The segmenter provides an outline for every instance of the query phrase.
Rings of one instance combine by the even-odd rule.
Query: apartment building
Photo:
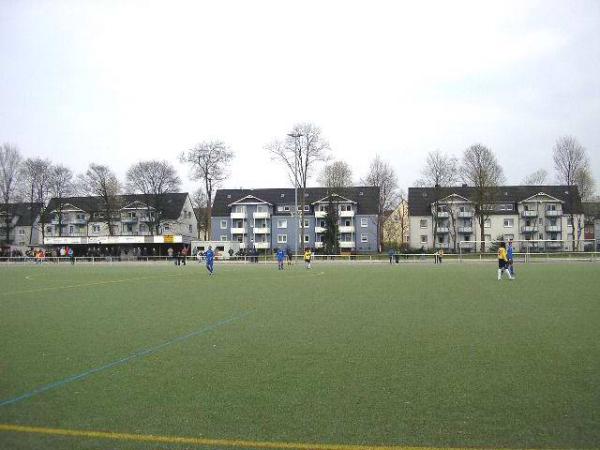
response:
[[[42,207],[42,203],[11,203],[9,204],[0,205],[0,243],[8,247],[19,247],[22,251],[29,247],[34,247],[41,244],[39,223]]]
[[[576,186],[499,186],[482,213],[484,217],[484,236],[487,243],[500,239],[509,240],[537,241],[544,240],[549,242],[516,243],[517,250],[557,251],[561,250],[584,249],[579,241],[583,239],[584,217],[580,198]],[[414,249],[440,249],[465,252],[479,250],[475,244],[466,242],[481,240],[480,227],[474,201],[475,189],[464,185],[455,187],[421,188],[409,188],[410,246]],[[574,228],[569,221],[571,213],[574,218]]]
[[[304,220],[301,224],[302,193],[298,190],[298,209],[296,210],[295,191],[291,188],[257,189],[225,189],[217,191],[212,209],[211,232],[213,241],[237,241],[243,249],[255,248],[269,253],[278,247],[300,252],[303,248],[322,249],[326,225],[325,220],[330,202],[337,208],[340,251],[345,252],[376,252],[378,248],[377,226],[379,189],[375,187],[353,187],[340,189],[308,188],[304,200]],[[302,242],[301,226],[304,228],[304,241]]]
[[[589,241],[594,241],[592,245],[591,242],[586,242],[587,246],[593,245],[593,249],[596,251],[600,251],[600,201],[588,201],[582,202],[585,218],[584,238]]]
[[[196,216],[188,193],[170,193],[157,196],[148,197],[139,194],[120,195],[111,200],[111,207],[107,208],[102,197],[84,197],[52,198],[47,206],[44,220],[44,245],[69,245],[77,249],[93,246],[112,246],[154,249],[160,253],[168,246],[175,248],[190,244],[192,239],[196,239],[198,234]]]

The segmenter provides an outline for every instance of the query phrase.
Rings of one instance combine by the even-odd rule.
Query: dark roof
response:
[[[161,196],[161,208],[165,219],[171,220],[178,219],[185,203],[188,193],[168,193]],[[67,197],[62,199],[62,204],[70,204],[88,213],[90,213],[103,210],[103,205],[102,198],[98,196],[82,196],[80,197]],[[117,196],[117,200],[120,208],[137,201],[145,203],[145,196],[141,194],[125,194]],[[59,202],[58,198],[51,198],[46,211],[50,212],[58,208]]]
[[[587,219],[593,220],[600,219],[600,201],[586,201],[582,202],[582,206],[585,217]]]
[[[565,213],[579,214],[583,212],[580,197],[576,186],[555,185],[535,186],[524,185],[526,186],[499,186],[497,190],[494,203],[499,204],[515,204],[539,193],[544,193],[565,202],[564,207]],[[475,187],[455,186],[453,187],[442,187],[438,188],[430,187],[410,187],[408,193],[409,215],[416,216],[426,216],[431,215],[431,204],[436,201],[454,194],[470,199],[472,198],[475,192]],[[497,211],[495,213],[506,214],[506,211]]]
[[[10,203],[1,205],[0,206],[0,212],[4,212],[8,211],[11,216],[16,216],[19,218],[14,226],[32,226],[38,217],[43,206],[41,203]]]
[[[221,189],[216,192],[213,204],[212,216],[225,216],[229,215],[229,207],[228,205],[250,195],[277,206],[278,205],[294,205],[294,188],[269,188],[267,189]],[[328,188],[320,187],[307,188],[307,193],[306,202],[310,204],[324,198],[333,193],[356,202],[358,206],[357,210],[358,214],[375,215],[378,213],[379,192],[379,187],[365,187]],[[298,203],[301,204],[301,191],[299,188],[298,193]]]

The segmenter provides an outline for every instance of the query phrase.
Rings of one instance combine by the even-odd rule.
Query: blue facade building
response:
[[[345,252],[368,253],[377,251],[379,246],[377,230],[379,187],[351,187],[334,189],[320,188],[307,188],[304,199],[301,198],[301,190],[298,190],[297,210],[294,189],[290,188],[272,189],[225,189],[217,191],[213,205],[211,224],[211,238],[215,241],[237,241],[243,249],[255,249],[270,252],[278,248],[289,249],[294,252],[310,248],[318,251],[322,248],[326,224],[327,208],[331,202],[337,210],[340,251]],[[305,228],[303,237],[301,227]]]

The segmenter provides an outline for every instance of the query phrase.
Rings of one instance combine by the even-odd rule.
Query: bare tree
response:
[[[206,141],[198,144],[187,152],[183,152],[180,156],[181,161],[190,165],[191,169],[191,178],[199,181],[203,183],[205,192],[207,199],[205,207],[206,215],[205,223],[208,236],[211,236],[211,225],[213,193],[216,188],[226,177],[228,167],[235,154],[221,141]]]
[[[548,176],[548,172],[544,169],[538,169],[524,178],[523,184],[532,186],[539,185],[543,185],[547,182]]]
[[[58,235],[62,237],[63,229],[63,211],[65,203],[65,199],[74,193],[73,174],[69,168],[59,164],[52,167],[50,171],[49,184],[49,192],[55,201],[56,209],[55,217],[57,222],[58,230]]]
[[[305,195],[308,181],[313,175],[315,165],[328,160],[330,147],[328,142],[322,137],[320,128],[310,123],[304,123],[300,124],[296,124],[291,131],[283,141],[277,140],[266,146],[266,148],[270,153],[272,158],[283,163],[288,171],[288,175],[294,186],[300,189],[301,198],[300,221],[300,226],[301,234],[300,241],[304,246],[304,208],[306,201]],[[296,216],[298,211],[293,211]]]
[[[474,194],[472,200],[475,207],[475,212],[480,228],[481,252],[485,252],[485,233],[484,226],[485,222],[489,217],[490,210],[494,208],[494,203],[497,198],[498,186],[503,183],[504,179],[503,171],[492,151],[483,145],[479,144],[475,144],[465,150],[463,157],[461,169],[461,174],[463,181],[474,188]]]
[[[569,186],[577,186],[581,197],[587,196],[591,196],[593,191],[593,180],[591,172],[589,159],[586,149],[572,136],[564,136],[557,139],[553,149],[553,159],[558,181]],[[576,240],[580,237],[583,226],[579,226],[576,238],[575,227],[575,220],[573,212],[573,195],[567,196],[567,205],[570,211],[569,218],[569,222],[573,231],[572,237],[573,249],[576,249]]]
[[[3,212],[5,229],[4,239],[6,243],[9,243],[10,236],[10,232],[12,228],[13,213],[11,203],[17,200],[17,193],[20,174],[20,166],[22,158],[20,153],[16,146],[8,143],[5,143],[0,146],[0,213]]]
[[[177,192],[180,187],[181,181],[176,172],[175,168],[167,161],[150,160],[136,163],[128,169],[126,176],[128,188],[131,192],[141,194],[147,207],[147,216],[149,223],[149,229],[152,234],[160,234],[160,226],[166,220],[163,216],[166,205],[166,194]]]
[[[385,161],[377,154],[370,164],[368,173],[361,181],[364,185],[378,187],[379,189],[378,214],[376,224],[379,247],[380,252],[383,238],[383,225],[385,221],[385,212],[392,209],[397,205],[398,199],[398,181],[394,170],[389,162]]]
[[[100,212],[104,222],[108,228],[109,235],[114,235],[116,223],[120,221],[116,218],[121,207],[118,196],[122,191],[122,186],[116,175],[108,166],[99,164],[91,163],[86,172],[78,176],[78,189],[83,195],[98,197],[100,200],[101,206],[98,212]]]
[[[29,236],[29,244],[32,245],[33,233],[33,224],[35,221],[35,215],[40,214],[40,219],[39,224],[42,237],[42,241],[45,234],[45,216],[44,209],[49,198],[50,180],[52,164],[49,160],[38,158],[27,158],[21,165],[21,183],[22,195],[24,199],[29,205],[29,220],[32,225],[32,230]]]
[[[442,153],[438,150],[428,153],[425,165],[421,172],[422,177],[416,181],[416,185],[422,187],[435,187],[439,186],[443,187],[450,186],[457,184],[459,180],[458,158]]]
[[[321,171],[317,179],[318,185],[329,188],[341,188],[353,186],[353,182],[352,180],[353,176],[351,167],[345,161],[335,161],[330,164],[327,164]]]
[[[204,240],[210,240],[209,229],[209,225],[210,219],[207,213],[207,208],[208,198],[203,188],[199,188],[192,194],[191,199],[196,215],[197,223],[197,227],[199,236],[198,237]]]

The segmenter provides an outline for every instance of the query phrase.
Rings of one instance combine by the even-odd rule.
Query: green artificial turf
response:
[[[497,282],[495,264],[468,263],[437,266],[426,264],[315,264],[309,272],[298,264],[279,273],[274,265],[218,265],[212,278],[196,263],[182,267],[169,265],[1,266],[0,276],[0,402],[118,360],[145,349],[156,350],[0,408],[0,423],[84,430],[243,440],[436,447],[589,448],[600,445],[600,263],[534,264],[517,266],[518,280]],[[177,446],[111,442],[97,439],[56,437],[0,431],[0,448],[173,448]],[[170,342],[194,332],[198,334]]]

